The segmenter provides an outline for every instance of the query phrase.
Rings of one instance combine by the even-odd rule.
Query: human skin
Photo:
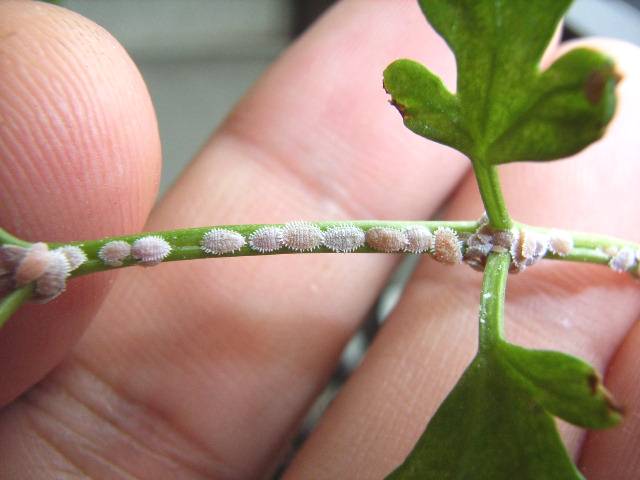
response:
[[[439,212],[449,219],[474,219],[483,211],[466,158],[406,131],[380,85],[383,68],[398,57],[417,59],[442,76],[452,89],[456,72],[453,57],[411,0],[346,0],[338,4],[284,54],[243,99],[167,195],[153,209],[160,170],[160,148],[155,116],[144,82],[124,50],[106,31],[78,15],[51,5],[9,0],[0,3],[0,226],[26,240],[64,241],[191,226],[315,219],[422,219]],[[369,309],[399,257],[392,255],[300,255],[204,260],[90,276],[71,281],[66,293],[50,304],[24,307],[0,332],[0,462],[0,478],[41,479],[79,476],[93,478],[259,478],[271,472],[304,414],[331,375],[343,347]],[[425,258],[369,352],[290,467],[286,478],[381,478],[401,462],[476,350],[480,274],[462,267],[443,267]],[[588,479],[632,479],[640,467],[640,389],[636,380],[640,362],[640,328],[635,324],[640,306],[637,282],[599,266],[546,262],[509,279],[506,312],[508,337],[516,343],[568,352],[583,357],[605,373],[605,382],[627,411],[622,428],[593,433],[562,427],[569,448]],[[620,42],[593,40],[586,42],[614,57],[621,75],[619,107],[605,138],[571,159],[551,163],[507,165],[500,169],[507,204],[514,218],[527,223],[606,233],[637,241],[640,192],[636,184],[639,177],[640,72],[638,48]]]

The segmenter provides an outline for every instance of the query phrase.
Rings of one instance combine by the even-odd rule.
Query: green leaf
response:
[[[609,426],[620,421],[619,411],[612,409],[608,396],[597,380],[593,369],[580,360],[560,353],[528,350],[502,342],[495,350],[480,351],[456,386],[440,407],[415,447],[404,463],[387,478],[391,480],[441,480],[454,479],[477,480],[531,480],[548,479],[569,480],[583,478],[570,459],[558,434],[550,412],[583,425],[594,427]]]
[[[591,143],[603,136],[606,126],[613,115],[615,108],[615,86],[617,79],[612,62],[602,54],[588,49],[576,49],[558,59],[552,67],[542,74],[528,92],[528,102],[523,104],[522,114],[514,115],[512,124],[507,128],[492,142],[486,156],[495,164],[526,160],[551,160],[575,154]]]
[[[621,409],[614,402],[611,396],[602,384],[599,374],[587,363],[577,358],[559,352],[551,351],[530,350],[503,342],[500,346],[500,359],[505,368],[513,370],[511,374],[518,375],[523,387],[528,390],[532,398],[550,413],[578,426],[594,429],[612,427],[622,420]]]
[[[571,51],[559,59],[545,72],[540,71],[539,62],[562,16],[572,0],[420,0],[421,7],[430,22],[455,53],[458,73],[456,95],[449,93],[436,76],[425,68],[407,60],[395,61],[384,73],[384,85],[401,114],[407,127],[418,134],[460,150],[475,161],[488,165],[524,160],[549,160],[567,156],[579,151],[602,136],[615,108],[614,88],[617,78],[611,61],[601,54],[587,49]]]
[[[472,141],[461,124],[461,115],[458,98],[448,91],[440,79],[419,63],[407,59],[394,62],[384,71],[384,85],[394,85],[392,104],[402,113],[404,124],[414,132],[443,144],[455,146],[460,151],[467,152],[472,147]]]

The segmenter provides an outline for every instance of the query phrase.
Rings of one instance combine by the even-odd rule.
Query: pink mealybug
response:
[[[321,246],[324,240],[323,232],[316,226],[311,223],[302,221],[296,221],[285,224],[283,228],[283,243],[288,249],[299,252],[309,252]]]
[[[420,226],[406,227],[404,231],[406,242],[404,249],[407,252],[415,254],[419,254],[430,251],[432,247],[434,236],[428,228]]]
[[[208,231],[203,237],[201,243],[201,249],[206,253],[216,255],[220,255],[232,253],[240,250],[246,243],[245,239],[241,234],[227,229],[216,228]]]
[[[366,233],[366,244],[370,247],[377,251],[390,253],[403,251],[407,245],[407,238],[405,232],[397,228],[387,227],[372,227]]]
[[[24,256],[16,267],[14,276],[15,284],[19,287],[27,284],[41,277],[47,268],[50,262],[50,253],[47,244],[39,242],[31,245],[26,251]]]
[[[266,226],[258,229],[249,236],[249,245],[251,249],[263,253],[273,252],[283,247],[283,228]]]
[[[153,235],[140,238],[134,242],[131,248],[131,255],[143,266],[153,266],[159,264],[168,256],[171,251],[171,247],[165,239],[159,236]]]
[[[122,266],[125,259],[131,255],[131,247],[128,242],[120,240],[114,240],[103,245],[98,252],[99,259],[105,264],[112,267],[117,267]]]
[[[569,233],[559,230],[554,229],[549,232],[550,241],[549,239],[549,248],[551,252],[560,256],[565,256],[571,252],[574,246],[573,238]]]
[[[345,253],[352,252],[364,245],[365,239],[365,234],[361,229],[352,224],[347,224],[329,228],[324,233],[324,245],[331,250],[340,253]]]
[[[448,227],[439,227],[435,232],[433,251],[433,256],[436,261],[447,264],[456,264],[461,263],[463,258],[462,249],[462,243],[454,230]]]
[[[36,281],[35,294],[34,299],[36,302],[45,303],[55,298],[65,290],[66,286],[66,280],[70,272],[70,266],[66,256],[61,252],[55,250],[48,252],[49,262],[47,267],[44,272]]]
[[[549,237],[545,234],[528,229],[521,229],[515,237],[511,251],[512,259],[512,264],[509,271],[516,272],[520,272],[540,261],[547,253],[549,246]]]

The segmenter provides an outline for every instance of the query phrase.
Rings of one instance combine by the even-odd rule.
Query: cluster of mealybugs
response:
[[[64,246],[50,251],[47,244],[39,242],[26,247],[22,247],[14,245],[5,245],[0,248],[0,293],[18,288],[34,282],[33,300],[44,303],[56,297],[63,292],[66,286],[66,280],[69,274],[88,259],[81,248],[74,246]]]
[[[433,232],[424,226],[416,225],[407,227],[383,226],[364,229],[349,223],[336,225],[323,230],[313,223],[301,221],[290,222],[282,226],[266,226],[256,229],[247,238],[238,232],[223,228],[213,228],[203,235],[200,244],[201,251],[211,255],[222,255],[237,252],[247,245],[254,252],[269,253],[284,249],[296,252],[311,252],[319,248],[325,248],[338,253],[352,252],[366,246],[375,251],[391,253],[430,253],[436,261],[448,264],[466,263],[478,270],[483,270],[490,252],[509,252],[512,258],[511,272],[519,272],[541,260],[549,252],[563,257],[574,249],[572,236],[560,230],[552,230],[546,233],[533,229],[492,230],[484,217],[475,233],[460,236],[450,227],[439,227]],[[34,300],[43,302],[54,298],[64,290],[67,278],[71,272],[87,260],[86,254],[78,246],[66,246],[50,250],[45,243],[35,243],[28,247],[5,245],[0,248],[0,292],[9,291],[35,281]],[[97,256],[106,266],[121,267],[127,259],[133,259],[138,265],[151,266],[162,262],[172,251],[171,245],[159,235],[149,235],[137,239],[132,243],[122,240],[109,241],[100,248]],[[618,272],[627,272],[639,267],[640,253],[629,247],[608,249],[609,267]]]

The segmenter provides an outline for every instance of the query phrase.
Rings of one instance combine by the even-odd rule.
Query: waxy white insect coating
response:
[[[34,300],[44,303],[51,300],[61,294],[66,289],[66,280],[70,273],[71,269],[68,261],[65,255],[61,251],[54,250],[49,253],[49,263],[43,274],[36,280],[35,295]]]
[[[572,236],[569,233],[554,229],[549,232],[549,250],[555,254],[562,256],[568,255],[573,250],[574,244]]]
[[[45,243],[39,242],[31,245],[26,251],[24,256],[16,267],[14,277],[15,283],[17,287],[23,286],[39,278],[43,275],[49,264],[51,259],[48,247]]]
[[[433,252],[433,256],[436,261],[446,264],[456,264],[461,263],[463,258],[462,249],[462,244],[456,232],[450,228],[446,227],[439,227],[435,232]]]
[[[432,233],[428,228],[420,226],[412,226],[405,229],[404,231],[406,242],[404,249],[407,252],[416,254],[420,254],[431,250],[434,238]]]
[[[67,259],[69,263],[71,272],[77,268],[84,263],[87,259],[85,252],[80,248],[76,246],[67,245],[67,246],[60,247],[54,250],[61,252]]]
[[[131,255],[131,246],[128,242],[120,240],[116,240],[105,243],[98,252],[98,256],[103,263],[109,266],[114,267],[122,266],[124,260]]]
[[[240,234],[231,230],[221,229],[212,229],[203,236],[201,244],[201,249],[208,254],[219,255],[233,253],[240,250],[246,243],[245,238]]]
[[[283,228],[283,242],[284,246],[291,250],[300,252],[311,251],[321,246],[324,240],[323,232],[316,226],[308,222],[299,221],[285,224]]]
[[[328,228],[324,233],[324,245],[328,248],[335,252],[342,253],[352,252],[363,246],[365,241],[365,233],[359,228],[351,224]]]
[[[171,251],[171,247],[166,240],[159,236],[152,235],[140,238],[134,242],[131,248],[131,255],[143,266],[150,266],[157,265],[168,256]]]
[[[511,251],[512,259],[512,265],[509,269],[514,272],[520,272],[540,261],[547,253],[549,246],[549,237],[542,233],[531,230],[521,229],[515,237]]]
[[[619,273],[625,272],[631,269],[636,263],[636,252],[632,249],[628,247],[625,247],[621,249],[610,259],[609,264],[610,268]]]
[[[407,245],[407,238],[404,231],[396,228],[384,227],[373,227],[368,230],[365,237],[367,245],[377,251],[389,253],[404,251]]]
[[[272,252],[280,249],[283,245],[283,228],[266,226],[260,228],[252,233],[249,237],[249,245],[252,250],[264,253]]]

